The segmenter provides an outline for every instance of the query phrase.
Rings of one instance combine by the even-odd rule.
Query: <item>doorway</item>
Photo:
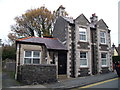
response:
[[[63,51],[60,51],[58,54],[58,75],[62,75],[67,73],[67,52]]]

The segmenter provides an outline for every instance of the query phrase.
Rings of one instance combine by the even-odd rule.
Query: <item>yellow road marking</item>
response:
[[[111,79],[109,80],[103,81],[96,83],[85,86],[79,88],[87,88],[101,84],[115,80],[120,79],[120,78],[113,78],[115,79]]]

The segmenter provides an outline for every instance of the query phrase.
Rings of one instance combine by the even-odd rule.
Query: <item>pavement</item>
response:
[[[13,86],[20,86],[21,84],[15,80],[14,79],[14,78],[10,76],[7,72],[2,72],[2,88],[5,88]]]
[[[117,77],[117,74],[114,72],[109,72],[111,73],[101,74],[100,74],[89,76],[84,77],[72,78],[60,81],[59,81],[56,83],[48,84],[44,85],[45,87],[50,88],[75,88],[87,85],[98,82],[110,79]]]
[[[73,88],[75,88],[87,85],[98,82],[110,79],[117,77],[117,76],[116,72],[111,72],[109,73],[104,74],[100,74],[89,76],[83,77],[73,78],[69,78],[64,80],[60,80],[57,82],[49,84],[36,85],[32,85],[20,86],[14,86],[14,85],[8,88],[58,88],[56,89],[61,88],[70,88],[68,89]]]

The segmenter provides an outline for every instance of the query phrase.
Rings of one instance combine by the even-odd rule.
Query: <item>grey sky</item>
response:
[[[109,27],[109,28],[111,31],[111,43],[113,43],[114,42],[117,46],[118,42],[118,1],[120,0],[0,0],[0,10],[2,13],[0,15],[0,38],[3,39],[4,42],[6,38],[7,40],[7,36],[10,31],[10,25],[13,25],[15,23],[14,19],[16,16],[20,16],[21,14],[25,13],[26,10],[33,8],[42,7],[40,6],[45,5],[48,9],[52,11],[57,9],[60,5],[64,5],[62,6],[66,7],[66,11],[68,12],[69,16],[73,16],[71,17],[75,18],[81,14],[83,13],[88,19],[90,18],[91,14],[96,13],[96,14],[98,17],[98,19],[103,19]]]

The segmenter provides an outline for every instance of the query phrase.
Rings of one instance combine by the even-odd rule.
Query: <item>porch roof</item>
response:
[[[48,48],[46,49],[60,50],[67,50],[67,48],[61,43],[63,42],[61,42],[56,38],[48,38],[34,37],[27,37],[29,38],[24,38],[16,40],[16,42],[26,43],[39,44],[43,44]]]

